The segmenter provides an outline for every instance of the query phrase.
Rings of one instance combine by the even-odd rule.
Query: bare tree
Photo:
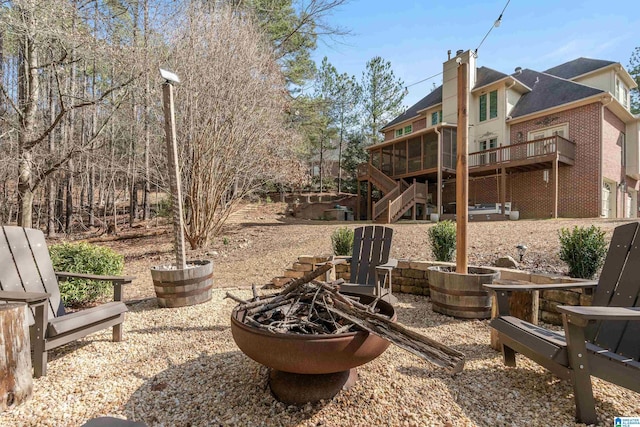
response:
[[[183,81],[177,88],[176,101],[178,143],[184,147],[183,168],[187,215],[186,236],[192,248],[202,247],[219,231],[232,209],[241,199],[267,180],[281,178],[284,173],[297,173],[301,170],[291,147],[297,145],[298,135],[287,129],[284,112],[286,101],[285,80],[268,43],[247,15],[234,14],[230,8],[203,8],[194,3],[190,8],[173,45],[173,67]]]
[[[124,87],[134,79],[129,76],[119,75],[120,82],[102,80],[104,85],[97,97],[91,99],[80,96],[76,93],[77,63],[95,57],[108,58],[111,63],[121,64],[126,51],[117,46],[112,46],[103,39],[93,37],[86,25],[79,25],[69,32],[69,23],[81,19],[81,5],[64,0],[15,0],[8,3],[0,15],[0,25],[11,33],[17,55],[15,63],[18,71],[16,80],[2,81],[0,88],[1,99],[11,110],[5,119],[17,136],[16,161],[18,165],[18,224],[32,227],[32,217],[34,194],[48,176],[59,170],[77,155],[89,149],[121,102],[123,97],[117,97],[115,103],[111,103],[110,94]],[[74,119],[64,122],[69,113],[97,104],[101,105],[100,123],[96,128],[96,133],[85,139],[84,144],[74,137]],[[69,138],[68,144],[58,147],[54,157],[49,149],[49,135],[61,127]],[[49,80],[54,87],[53,91],[57,105],[53,109],[43,98],[47,92],[40,89]],[[45,110],[56,114],[51,120],[45,120]],[[120,71],[128,69],[122,65]]]

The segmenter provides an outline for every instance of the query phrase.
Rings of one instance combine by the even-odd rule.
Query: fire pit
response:
[[[247,356],[271,369],[269,381],[270,387],[276,398],[284,403],[300,404],[333,398],[340,390],[350,388],[357,379],[356,367],[364,364],[376,358],[386,350],[390,342],[366,331],[326,334],[275,333],[243,323],[247,310],[239,310],[240,306],[233,310],[231,318],[231,331],[236,344]],[[376,306],[380,313],[396,321],[395,309],[389,303],[379,300]],[[374,297],[358,295],[362,304],[369,304],[374,301]]]

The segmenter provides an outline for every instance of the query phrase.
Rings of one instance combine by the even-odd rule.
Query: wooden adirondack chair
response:
[[[379,296],[384,300],[392,304],[397,303],[397,298],[392,295],[392,271],[397,265],[397,260],[389,258],[393,233],[393,229],[381,226],[367,226],[354,229],[354,241],[350,267],[350,281],[340,285],[340,291],[345,292]]]
[[[529,286],[501,284],[484,285],[486,288],[496,292],[499,316],[492,320],[490,325],[497,330],[502,345],[505,365],[516,366],[515,352],[521,353],[549,370],[562,379],[570,379],[573,385],[576,408],[576,418],[583,423],[592,424],[597,422],[594,400],[590,376],[595,376],[640,393],[640,237],[638,222],[620,226],[615,229],[599,281],[571,284],[535,285]],[[592,306],[559,306],[558,310],[563,314],[564,335],[534,325],[509,315],[509,295],[510,291],[562,289],[571,287],[595,287]]]
[[[34,377],[46,376],[47,351],[108,327],[113,327],[113,341],[122,341],[122,325],[127,308],[122,301],[122,284],[132,283],[133,277],[95,276],[97,275],[54,272],[43,233],[39,230],[4,225],[0,229],[0,301],[25,302],[30,306],[29,319]],[[72,278],[83,278],[111,282],[114,287],[114,301],[84,310],[67,314],[60,298],[58,282]]]

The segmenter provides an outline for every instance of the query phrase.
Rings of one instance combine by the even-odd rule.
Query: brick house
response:
[[[359,185],[364,187],[366,196],[361,205],[368,219],[392,222],[411,213],[414,218],[437,212],[444,216],[455,211],[456,128],[457,116],[457,56],[469,63],[469,215],[478,219],[500,218],[511,210],[518,210],[521,218],[588,217],[636,218],[638,214],[638,196],[640,173],[640,156],[639,143],[640,117],[630,113],[629,90],[637,86],[620,62],[580,58],[541,72],[518,68],[510,75],[485,67],[477,67],[474,52],[459,52],[443,64],[443,84],[382,128],[384,141],[369,147],[370,163],[360,165],[358,172]],[[383,195],[375,202],[372,194]]]

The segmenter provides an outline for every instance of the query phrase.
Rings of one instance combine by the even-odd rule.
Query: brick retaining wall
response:
[[[456,264],[430,261],[400,259],[392,274],[393,292],[429,296],[428,267],[439,265],[452,265]],[[591,305],[591,295],[585,294],[583,289],[574,289],[572,290],[549,290],[540,292],[539,316],[540,320],[557,325],[562,325],[562,317],[555,308],[559,305]],[[569,283],[579,281],[565,276],[534,273],[519,270],[491,267],[501,272],[501,279],[512,280],[521,280],[539,284],[546,284]],[[297,278],[314,269],[315,265],[329,260],[330,256],[317,256],[301,255],[282,276],[274,278],[272,282],[276,287],[280,287],[293,278]],[[336,265],[336,279],[343,279],[348,281],[350,277],[350,267],[348,263]]]

